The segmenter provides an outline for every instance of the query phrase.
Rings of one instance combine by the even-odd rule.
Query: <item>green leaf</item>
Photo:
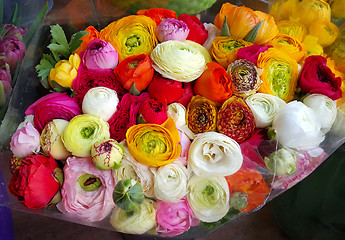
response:
[[[253,43],[255,40],[258,34],[258,32],[263,23],[263,20],[261,20],[247,35],[244,39],[245,41]]]
[[[53,86],[53,89],[57,92],[64,93],[62,92],[67,92],[67,93],[71,91],[69,87],[64,87],[58,84],[56,81],[52,80],[51,82]]]
[[[86,31],[79,31],[72,35],[70,41],[69,46],[71,54],[72,53],[81,45],[82,41],[80,38],[88,34],[88,32]]]
[[[64,47],[69,50],[69,45],[65,34],[62,28],[62,27],[57,24],[55,25],[50,26],[51,30],[50,30],[52,37],[56,42]]]
[[[15,24],[17,16],[18,9],[18,5],[16,2],[15,7],[15,8],[13,12],[9,21],[9,24],[14,24],[15,26],[14,22]]]
[[[35,68],[38,74],[38,75],[41,79],[41,83],[46,89],[50,89],[51,88],[49,83],[48,78],[50,71],[55,65],[56,63],[52,56],[48,55],[49,54],[44,54],[43,57],[40,62]]]
[[[67,49],[65,46],[57,44],[58,43],[52,43],[47,46],[51,51],[51,52],[55,52],[62,55],[67,59],[68,59],[70,55],[70,51],[68,47]]]
[[[23,60],[19,57],[14,73],[11,84],[11,85],[13,89],[15,85],[18,77],[20,68],[22,61]]]
[[[227,24],[227,17],[226,15],[222,26],[222,27],[221,31],[220,36],[231,36],[228,25]]]
[[[3,0],[0,0],[0,26],[2,26],[3,22]]]

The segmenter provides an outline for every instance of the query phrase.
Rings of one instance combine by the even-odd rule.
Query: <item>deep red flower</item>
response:
[[[175,11],[167,9],[161,8],[151,8],[149,9],[142,9],[137,11],[137,15],[144,15],[151,18],[152,19],[156,22],[157,26],[159,25],[161,21],[167,18],[177,18],[176,13]]]
[[[160,124],[164,123],[167,119],[167,104],[151,98],[144,100],[139,110],[139,118],[142,119],[144,123],[149,123]]]
[[[196,16],[185,14],[181,14],[178,18],[178,20],[180,20],[186,23],[190,31],[188,36],[187,39],[198,43],[202,45],[206,40],[208,37],[208,32],[203,24]]]

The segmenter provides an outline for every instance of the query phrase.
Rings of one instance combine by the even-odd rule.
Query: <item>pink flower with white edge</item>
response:
[[[157,27],[156,32],[157,38],[158,38],[160,42],[162,42],[170,40],[185,41],[189,33],[189,29],[186,23],[180,20],[179,20],[172,18],[166,18],[161,21],[161,22]]]
[[[10,146],[12,153],[18,158],[23,158],[32,154],[36,153],[40,151],[40,134],[34,127],[31,122],[27,122],[24,126],[17,130],[13,135],[11,139]]]

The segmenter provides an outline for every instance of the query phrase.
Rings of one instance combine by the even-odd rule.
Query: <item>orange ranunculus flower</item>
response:
[[[160,125],[156,124],[141,124],[135,125],[131,127],[127,130],[126,137],[128,148],[133,157],[139,162],[145,165],[153,167],[157,167],[169,164],[181,155],[181,145],[178,144],[180,140],[179,134],[174,121],[172,118],[168,118],[164,123]]]
[[[145,90],[152,80],[154,74],[154,70],[151,65],[151,60],[149,56],[145,54],[139,54],[141,55],[136,55],[128,57],[117,65],[114,69],[114,73],[119,81],[125,89],[130,90],[134,82],[135,88],[139,91]]]
[[[282,20],[276,23],[280,33],[288,35],[294,37],[301,42],[303,42],[305,38],[306,34],[306,29],[304,25],[298,22],[289,20]]]
[[[290,18],[291,14],[294,10],[298,1],[299,0],[275,0],[273,4],[270,9],[270,11],[269,13],[273,16],[276,21],[287,20]]]
[[[331,45],[336,39],[339,33],[339,29],[338,28],[335,24],[328,20],[324,19],[318,19],[310,25],[309,30],[309,34],[318,37],[318,42],[321,46],[326,47]]]
[[[89,33],[82,37],[81,38],[82,42],[78,49],[75,50],[74,53],[80,54],[80,53],[85,51],[86,50],[89,43],[90,42],[95,39],[99,39],[100,37],[100,33],[92,26],[90,26],[85,29],[85,31],[86,31]]]
[[[227,68],[227,66],[237,58],[237,52],[239,48],[250,46],[252,45],[252,43],[245,41],[241,39],[233,38],[235,37],[218,36],[213,40],[212,45],[212,54],[215,59],[222,67]]]
[[[261,173],[256,169],[243,167],[235,173],[229,176],[225,177],[229,186],[229,190],[231,195],[237,192],[243,193],[247,195],[247,206],[239,211],[246,212],[250,212],[264,203],[267,196],[270,192],[270,188],[265,181]]]
[[[227,24],[229,28],[230,34],[235,38],[244,39],[248,34],[260,21],[259,17],[257,16],[253,10],[247,7],[243,6],[238,7],[229,3],[224,3],[220,11],[216,16],[214,22],[215,26],[221,29],[226,15],[227,19]]]
[[[177,19],[177,16],[175,11],[167,9],[161,8],[151,8],[149,9],[141,9],[137,11],[137,15],[144,15],[149,17],[155,21],[157,26],[161,23],[160,22],[166,18],[172,18]]]
[[[195,81],[194,90],[195,94],[200,95],[216,103],[221,104],[232,95],[231,86],[231,81],[226,71],[222,66],[215,62],[207,63],[207,67],[200,77]]]
[[[270,48],[264,52],[259,55],[257,63],[257,67],[262,68],[263,72],[261,76],[262,83],[258,91],[259,92],[265,93],[277,96],[284,100],[286,103],[293,99],[295,90],[297,85],[298,73],[298,66],[297,61],[293,59],[286,53],[279,50],[275,48]]]
[[[261,22],[262,21],[263,21],[261,26],[258,31],[258,34],[255,39],[253,43],[256,44],[261,45],[272,39],[274,37],[279,33],[279,30],[273,17],[269,14],[265,13],[261,11],[255,11],[254,13],[257,15]]]
[[[118,20],[111,23],[100,32],[100,37],[102,40],[110,42],[112,44],[119,54],[119,62],[130,56],[135,55],[144,54],[149,55],[154,47],[158,44],[158,41],[155,34],[156,28],[156,22],[149,17],[142,15],[129,15],[131,16],[124,17]]]
[[[270,45],[277,49],[278,49],[290,55],[290,57],[294,59],[298,62],[300,62],[306,57],[307,53],[305,48],[303,44],[298,40],[295,37],[280,33],[277,35],[271,40],[266,45]]]

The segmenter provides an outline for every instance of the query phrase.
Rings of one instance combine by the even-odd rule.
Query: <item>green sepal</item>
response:
[[[258,32],[263,23],[263,20],[261,20],[247,35],[244,39],[245,41],[253,43],[255,40],[258,34]]]
[[[53,86],[54,91],[61,93],[67,93],[68,95],[72,97],[72,96],[76,94],[76,92],[72,89],[69,87],[64,87],[58,84],[56,81],[52,80],[51,83]]]
[[[227,17],[226,15],[222,26],[222,27],[221,31],[220,36],[231,36],[229,28],[227,24]]]
[[[132,211],[138,206],[143,203],[145,198],[143,194],[143,190],[141,184],[133,179],[123,179],[125,180],[121,180],[117,183],[113,192],[113,199],[115,204],[120,208],[126,211]]]
[[[135,96],[136,96],[140,95],[140,91],[137,90],[135,86],[135,82],[134,81],[129,91],[129,93],[130,93]]]
[[[136,120],[137,124],[145,124],[146,123],[142,115],[143,114],[139,114],[137,118],[137,122]]]
[[[71,37],[69,45],[70,52],[72,53],[77,49],[78,49],[83,41],[81,40],[81,36],[82,37],[88,34],[88,32],[86,31],[80,31],[75,33],[71,36]]]

